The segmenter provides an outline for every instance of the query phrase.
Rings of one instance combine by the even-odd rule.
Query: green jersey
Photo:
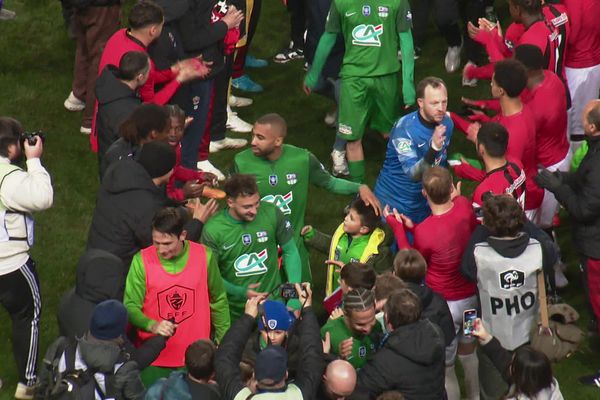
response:
[[[294,236],[302,262],[302,281],[308,283],[311,279],[308,252],[300,235],[304,222],[307,204],[309,183],[340,194],[350,194],[358,192],[360,185],[332,177],[314,155],[306,149],[296,147],[292,145],[283,144],[281,156],[277,160],[271,161],[265,158],[255,156],[250,149],[240,152],[235,156],[233,170],[241,173],[251,173],[255,175],[262,200],[275,204],[290,221],[294,230]]]
[[[352,76],[365,77],[381,76],[397,72],[401,68],[398,58],[399,42],[398,33],[410,30],[413,22],[408,0],[333,0],[326,23],[326,32],[341,33],[345,43],[345,52],[340,77],[347,77]]]
[[[353,338],[352,355],[346,359],[356,369],[363,367],[366,363],[370,355],[375,353],[376,349],[376,342],[373,337],[382,332],[379,324],[375,324],[370,335],[361,336],[352,334],[345,321],[345,317],[341,317],[334,319],[330,319],[321,329],[321,335],[323,339],[328,331],[330,335],[331,352],[337,355],[340,343],[349,338]]]
[[[225,283],[230,305],[231,321],[237,320],[243,313],[246,301],[246,292],[250,284],[260,283],[260,287],[253,289],[259,292],[269,292],[272,299],[281,299],[277,289],[282,282],[278,261],[278,245],[283,246],[292,239],[292,231],[291,224],[274,205],[266,202],[261,202],[255,220],[248,222],[234,219],[229,213],[229,209],[225,209],[209,219],[203,229],[201,241],[208,246],[212,248],[223,279]]]

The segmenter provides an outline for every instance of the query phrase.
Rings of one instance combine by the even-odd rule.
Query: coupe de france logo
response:
[[[234,262],[234,266],[235,272],[236,277],[245,277],[255,275],[260,275],[266,273],[268,269],[265,263],[267,261],[268,255],[267,248],[258,253],[243,254],[237,258]]]
[[[269,184],[272,186],[276,186],[278,182],[278,178],[277,175],[270,175],[269,178]]]
[[[160,318],[167,320],[174,320],[175,323],[180,323],[191,317],[194,313],[195,303],[194,297],[195,293],[194,289],[189,288],[178,285],[174,285],[157,294],[159,313]]]
[[[381,45],[380,36],[384,33],[383,25],[381,24],[375,26],[370,24],[361,24],[352,29],[353,44],[359,46],[363,46],[380,47]]]

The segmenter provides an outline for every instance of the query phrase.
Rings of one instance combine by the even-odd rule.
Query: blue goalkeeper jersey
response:
[[[432,164],[423,159],[430,149],[431,139],[435,126],[420,117],[419,110],[401,117],[395,124],[391,132],[387,148],[386,157],[375,186],[375,193],[383,206],[388,205],[411,218],[417,224],[430,215],[431,211],[421,191],[422,187],[421,178],[423,172],[428,165],[446,165],[447,151],[452,135],[453,123],[447,114],[441,123],[446,126],[446,139],[441,150],[436,153]]]

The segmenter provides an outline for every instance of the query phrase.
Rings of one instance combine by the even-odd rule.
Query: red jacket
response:
[[[176,187],[176,182],[184,182],[198,180],[201,184],[205,179],[205,175],[203,171],[198,171],[183,167],[181,164],[181,143],[174,147],[176,151],[176,164],[173,172],[167,185],[167,193],[168,197],[176,201],[184,201],[185,197],[182,188]]]

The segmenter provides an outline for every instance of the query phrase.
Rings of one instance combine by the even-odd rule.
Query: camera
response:
[[[292,283],[285,283],[280,286],[281,293],[281,297],[286,300],[293,299],[298,299],[299,297],[296,289],[294,284]]]
[[[22,148],[24,146],[24,142],[27,141],[30,146],[34,146],[39,138],[42,140],[42,144],[44,144],[45,140],[45,134],[41,131],[36,131],[32,132],[26,132],[22,133],[20,139]]]

